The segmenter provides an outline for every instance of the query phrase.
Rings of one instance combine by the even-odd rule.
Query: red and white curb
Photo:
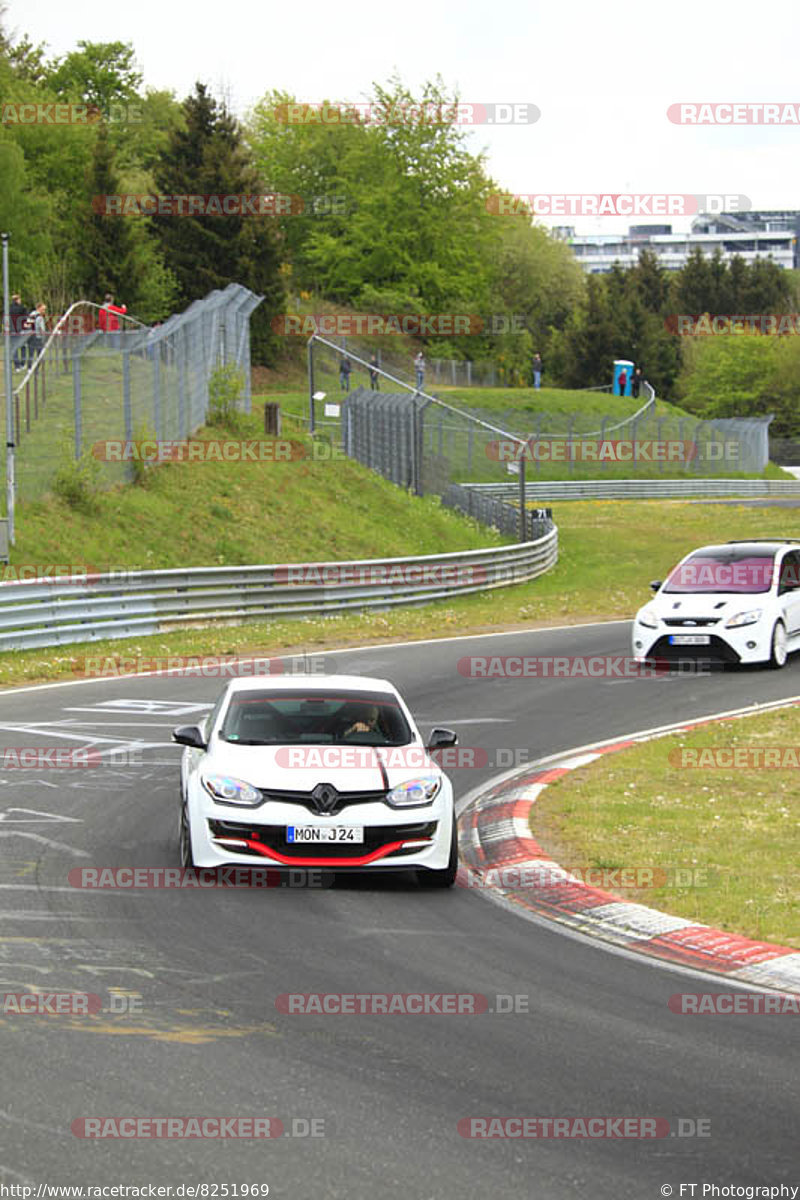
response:
[[[555,862],[530,834],[529,817],[534,802],[549,783],[608,754],[663,736],[781,708],[800,705],[800,697],[656,729],[554,756],[545,763],[512,771],[487,788],[471,794],[460,814],[460,866],[458,882],[462,887],[490,890],[505,901],[583,933],[634,952],[783,992],[800,992],[800,952],[789,947],[753,940],[659,911],[637,903],[626,903],[608,892],[584,884]],[[517,879],[525,872],[525,887],[503,883],[503,877]]]

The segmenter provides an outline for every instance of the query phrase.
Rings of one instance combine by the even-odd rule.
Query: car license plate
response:
[[[671,645],[682,645],[686,646],[691,645],[710,645],[710,635],[691,634],[689,635],[671,635],[669,639]]]
[[[310,826],[289,826],[287,830],[287,842],[292,844],[303,843],[331,843],[364,844],[364,834],[363,827],[347,826],[332,826],[328,827]]]

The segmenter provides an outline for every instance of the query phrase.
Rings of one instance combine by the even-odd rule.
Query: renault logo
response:
[[[326,783],[321,783],[314,788],[311,795],[318,809],[322,813],[330,813],[336,806],[339,796],[337,789],[333,785]]]

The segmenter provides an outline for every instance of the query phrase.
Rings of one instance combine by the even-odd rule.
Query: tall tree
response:
[[[215,289],[222,289],[232,282],[239,282],[264,297],[251,322],[253,351],[256,361],[271,361],[277,346],[270,325],[271,318],[283,309],[283,296],[277,224],[269,214],[216,213],[153,216],[168,266],[177,279],[181,305],[185,305]],[[224,197],[261,194],[264,190],[258,175],[249,163],[238,123],[208,92],[200,82],[183,104],[185,127],[175,128],[161,160],[155,164],[154,173],[160,193],[172,196],[196,195]]]

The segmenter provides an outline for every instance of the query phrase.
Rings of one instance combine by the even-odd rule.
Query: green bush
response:
[[[71,508],[86,513],[91,513],[96,510],[101,464],[88,449],[79,458],[75,460],[73,447],[66,441],[62,446],[62,456],[61,463],[53,479],[53,492]]]
[[[245,385],[244,373],[231,364],[214,368],[209,380],[209,404],[207,422],[210,426],[219,427],[235,432],[241,423],[242,415],[237,408]]]

